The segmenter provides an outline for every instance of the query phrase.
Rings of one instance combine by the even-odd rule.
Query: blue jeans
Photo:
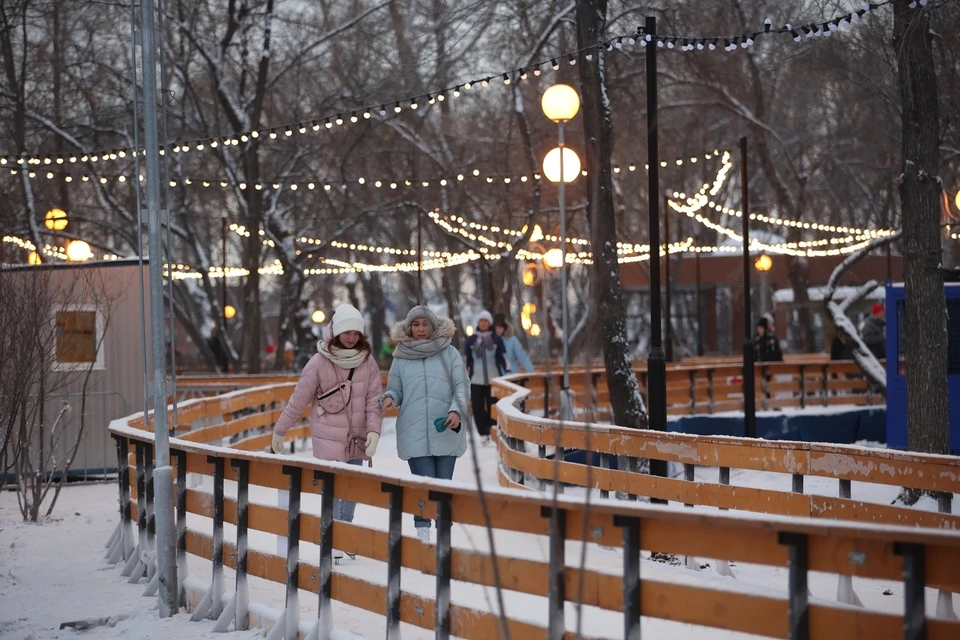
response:
[[[425,477],[448,480],[452,479],[457,458],[454,456],[426,456],[410,458],[408,462],[411,472],[415,475]],[[414,515],[415,528],[429,528],[431,525],[431,520],[418,515]]]
[[[333,503],[333,519],[339,521],[350,523],[353,521],[356,508],[356,503],[350,501],[334,498]],[[358,459],[348,460],[348,463],[353,465],[362,466],[364,460]]]

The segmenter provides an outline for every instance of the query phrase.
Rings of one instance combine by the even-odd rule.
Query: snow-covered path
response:
[[[116,484],[65,487],[55,511],[55,520],[39,525],[20,523],[15,494],[0,494],[0,636],[17,640],[78,637],[74,630],[59,630],[60,622],[111,617],[116,626],[101,626],[82,635],[93,640],[127,638],[224,638],[211,631],[211,622],[191,623],[184,613],[170,620],[158,620],[154,599],[142,598],[143,585],[129,585],[119,575],[120,567],[111,567],[103,560],[104,544],[117,522]],[[644,560],[641,571],[646,578],[786,596],[787,570],[741,564],[735,567],[737,579],[719,576],[711,567],[699,572]],[[383,637],[383,617],[335,602],[333,609],[338,638]],[[868,608],[901,613],[903,609],[902,583],[855,579],[853,587]],[[548,561],[546,539],[539,536],[498,531],[494,538],[498,554]],[[645,618],[642,630],[661,637],[712,640],[751,637],[746,635]],[[545,625],[546,599],[513,592],[505,592],[506,608],[510,616]],[[593,636],[622,637],[622,615],[585,606],[583,631]],[[454,582],[452,601],[479,609],[495,609],[494,589]],[[403,473],[407,465],[396,458],[395,435],[392,420],[386,422],[375,469]],[[619,550],[587,545],[587,567],[600,572],[620,574],[622,558]],[[334,569],[376,583],[386,584],[386,565],[361,558],[343,563]],[[280,610],[284,605],[284,586],[251,577],[251,601]],[[479,527],[454,525],[453,544],[461,549],[487,550],[486,533]],[[493,444],[476,450],[483,484],[488,487],[497,487],[496,454]],[[834,576],[812,573],[810,587],[815,599],[835,603],[838,583]],[[401,582],[404,590],[427,596],[434,594],[434,578],[404,569]],[[386,511],[359,504],[355,523],[385,529]],[[776,486],[790,478],[777,478],[775,474],[733,473],[733,483]],[[210,582],[210,562],[191,557],[188,565],[191,581]],[[310,622],[316,617],[317,595],[300,592],[301,620]],[[276,553],[277,537],[251,531],[250,544],[255,549]],[[457,466],[455,481],[475,482],[470,450]],[[252,488],[252,502],[277,505],[277,490]],[[405,640],[432,639],[434,632],[403,624]],[[567,564],[579,565],[582,548],[579,543],[567,543]],[[189,528],[209,534],[211,520],[190,515]],[[315,563],[318,547],[303,543],[300,552],[303,560]],[[320,509],[318,496],[304,495],[303,510],[316,513]],[[574,604],[567,604],[567,629],[576,628],[577,612]],[[412,516],[404,516],[404,535],[414,536]],[[230,637],[255,638],[262,632],[250,630]],[[227,524],[224,538],[232,542],[236,531]],[[235,577],[226,569],[228,595]],[[936,600],[931,591],[928,600],[931,615]],[[821,487],[824,493],[833,493],[836,484]],[[230,496],[236,488],[227,482],[226,493]],[[816,491],[821,488],[810,483],[806,489]],[[866,487],[858,497],[867,500]],[[209,492],[209,481],[199,488]]]

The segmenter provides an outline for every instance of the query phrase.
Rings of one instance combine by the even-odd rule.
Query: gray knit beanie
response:
[[[431,325],[433,331],[436,332],[439,322],[437,316],[427,307],[423,305],[419,305],[412,308],[408,313],[403,324],[405,330],[409,332],[411,325],[416,319],[423,318],[427,320]]]

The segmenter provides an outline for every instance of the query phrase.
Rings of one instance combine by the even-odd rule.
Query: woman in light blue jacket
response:
[[[469,384],[462,358],[451,342],[456,327],[449,318],[439,318],[425,306],[417,306],[410,310],[405,320],[394,327],[391,337],[396,345],[386,390],[381,399],[383,409],[400,408],[396,426],[398,455],[407,461],[414,475],[451,480],[457,458],[463,455],[467,446],[465,434],[460,425],[468,406]],[[418,536],[422,541],[429,542],[431,520],[414,515]]]
[[[496,332],[501,338],[504,344],[505,350],[505,357],[508,369],[510,373],[520,373],[521,371],[525,373],[533,373],[535,369],[533,364],[523,348],[519,338],[515,334],[514,328],[508,324],[504,314],[496,314],[494,317],[494,327]]]

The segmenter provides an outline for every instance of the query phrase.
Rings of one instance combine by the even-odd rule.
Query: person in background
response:
[[[345,303],[337,308],[317,347],[318,353],[313,355],[302,371],[298,384],[275,426],[271,446],[274,453],[282,453],[285,435],[299,419],[308,405],[314,405],[310,417],[310,427],[314,457],[320,460],[347,462],[358,466],[375,455],[380,438],[382,419],[380,400],[383,389],[381,375],[364,330],[364,322],[359,310]],[[334,498],[333,519],[345,522],[353,522],[356,503]],[[334,549],[333,556],[336,561],[344,557],[344,552]]]
[[[226,373],[229,371],[229,364],[225,348],[223,343],[220,339],[217,326],[215,324],[211,329],[211,334],[207,341],[207,345],[211,350],[213,354],[216,366],[221,372]]]
[[[383,410],[399,407],[396,425],[398,456],[407,461],[413,475],[452,480],[456,461],[466,450],[466,440],[461,421],[467,409],[468,382],[462,359],[451,343],[455,330],[454,322],[447,318],[439,318],[425,306],[416,306],[392,329],[391,340],[396,344],[386,390],[381,399]],[[414,521],[419,540],[430,543],[430,520],[415,514]]]
[[[846,360],[853,360],[854,356],[853,354],[854,348],[853,342],[843,329],[837,328],[836,333],[831,345],[831,350],[830,357],[831,361]]]
[[[515,331],[513,327],[507,323],[504,314],[496,314],[494,317],[494,326],[496,333],[503,341],[505,350],[505,359],[509,373],[520,373],[521,371],[525,373],[530,373],[534,372],[534,368],[533,364],[521,345],[519,338],[515,335]]]
[[[489,311],[483,311],[477,316],[475,333],[466,340],[464,347],[467,373],[470,377],[473,415],[477,430],[484,444],[490,443],[490,432],[492,424],[491,409],[493,402],[491,382],[494,378],[505,374],[508,370],[505,358],[504,342],[497,333],[493,331],[493,319]]]
[[[768,317],[760,317],[757,321],[756,325],[755,348],[755,357],[757,362],[774,362],[783,361],[783,355],[777,338],[774,333],[770,329]]]
[[[881,359],[885,358],[886,335],[885,334],[885,309],[883,304],[878,303],[873,305],[871,315],[863,320],[859,328],[860,336],[866,346],[877,359]]]

